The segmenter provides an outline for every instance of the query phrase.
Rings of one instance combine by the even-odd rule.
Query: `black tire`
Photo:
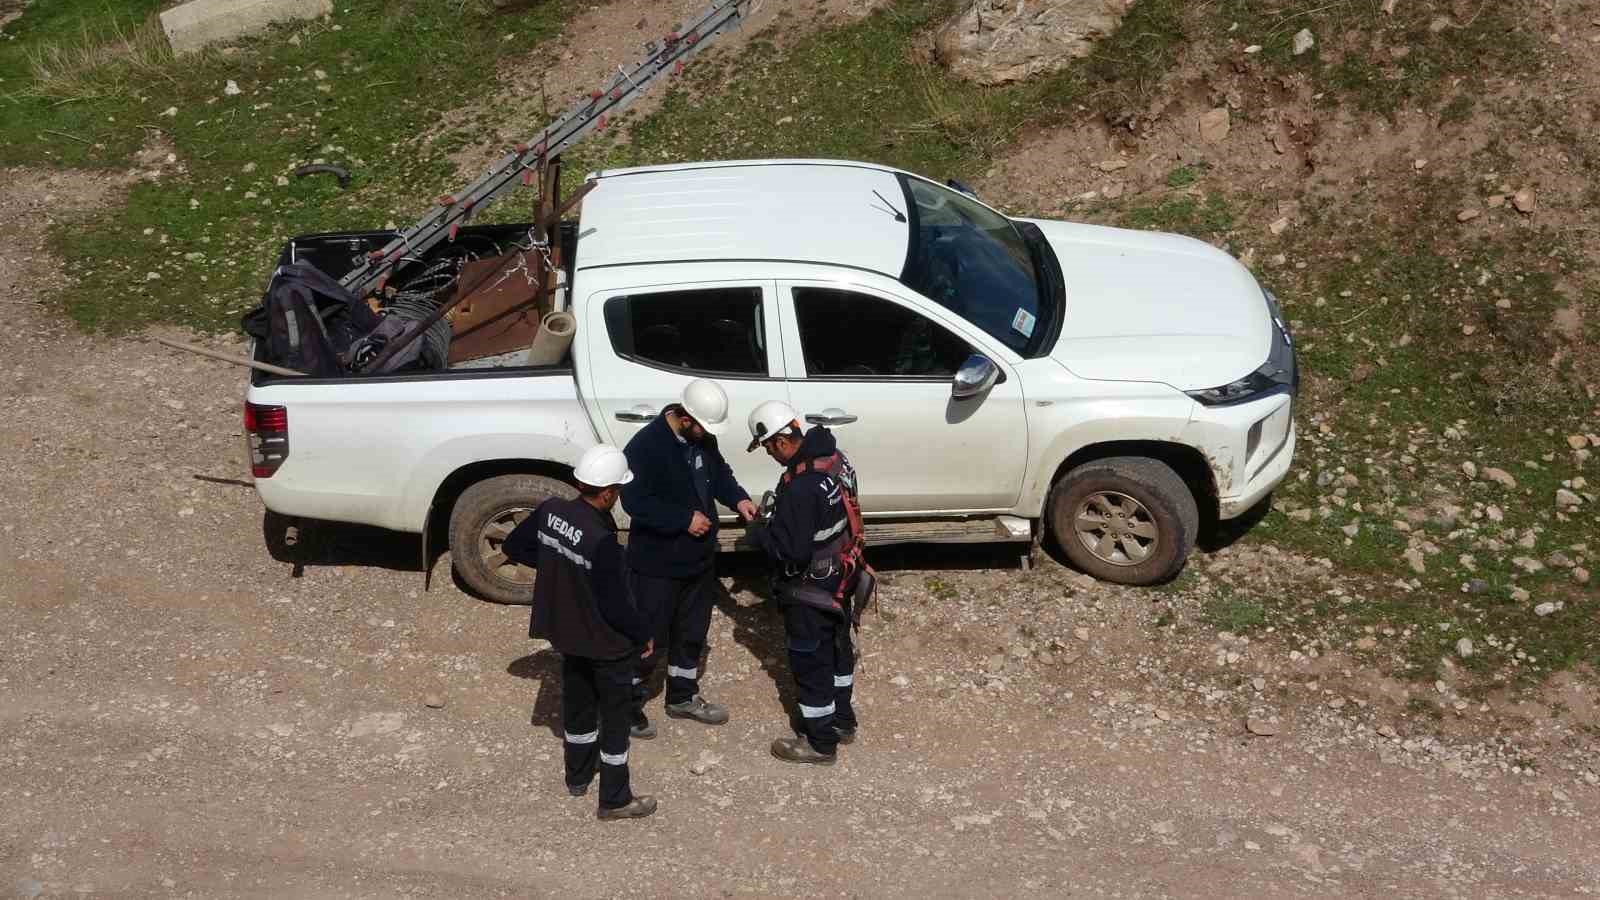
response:
[[[495,557],[511,523],[519,522],[545,500],[553,497],[570,498],[577,496],[577,489],[566,483],[549,477],[527,474],[512,474],[486,479],[469,486],[457,499],[450,516],[449,539],[453,568],[460,581],[473,593],[492,602],[515,605],[529,605],[532,601],[533,572],[509,562],[497,563]]]
[[[1170,580],[1181,571],[1196,542],[1199,529],[1199,514],[1195,497],[1183,479],[1166,463],[1143,457],[1113,457],[1081,464],[1058,479],[1050,498],[1048,516],[1057,543],[1073,565],[1100,580],[1129,585],[1152,585]]]

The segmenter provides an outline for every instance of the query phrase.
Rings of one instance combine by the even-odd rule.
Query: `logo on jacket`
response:
[[[826,501],[829,506],[837,506],[842,500],[842,486],[832,478],[828,477],[823,480],[821,487],[826,495]]]
[[[551,530],[560,535],[575,546],[582,541],[583,531],[556,515],[552,513],[547,515],[546,524]]]

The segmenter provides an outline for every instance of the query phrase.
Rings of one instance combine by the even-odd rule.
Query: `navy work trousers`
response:
[[[797,715],[794,721],[796,731],[803,734],[817,752],[834,753],[838,742],[838,728],[855,729],[857,721],[852,705],[855,658],[848,622],[845,617],[802,604],[785,603],[783,611],[789,648],[789,659],[797,691]]]
[[[562,695],[566,781],[570,788],[591,784],[598,768],[600,782],[599,807],[608,809],[624,806],[633,799],[627,763],[632,707],[631,683],[636,667],[636,658],[631,656],[615,660],[602,660],[562,655]]]
[[[683,703],[693,698],[698,691],[700,661],[706,647],[712,609],[720,587],[713,568],[685,578],[656,577],[630,572],[630,588],[638,608],[655,624],[654,651],[651,656],[640,661],[634,691],[636,719],[642,719],[649,679],[662,657],[666,656],[668,669],[665,696],[666,704]]]

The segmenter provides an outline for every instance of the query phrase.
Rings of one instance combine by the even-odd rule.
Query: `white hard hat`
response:
[[[714,435],[721,435],[726,431],[729,405],[729,400],[724,390],[716,382],[705,379],[696,379],[685,386],[681,398],[681,404],[685,412],[697,422],[708,432]]]
[[[634,478],[624,453],[614,446],[607,444],[600,444],[589,449],[581,456],[574,470],[574,478],[583,485],[599,488],[629,484]]]
[[[764,442],[798,422],[798,414],[790,405],[782,401],[774,400],[761,403],[753,410],[748,418],[748,426],[752,439],[746,451],[751,453]]]

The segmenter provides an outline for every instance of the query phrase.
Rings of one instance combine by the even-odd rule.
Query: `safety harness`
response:
[[[841,497],[846,513],[846,529],[813,553],[813,564],[827,562],[837,567],[840,578],[832,600],[835,608],[844,611],[846,592],[853,592],[849,604],[849,614],[853,624],[858,628],[862,612],[872,599],[876,581],[876,573],[866,562],[864,554],[866,543],[863,521],[858,500],[855,472],[843,455],[836,451],[828,456],[810,458],[787,467],[780,480],[786,489],[797,476],[809,473],[816,473],[834,477],[841,487]]]

